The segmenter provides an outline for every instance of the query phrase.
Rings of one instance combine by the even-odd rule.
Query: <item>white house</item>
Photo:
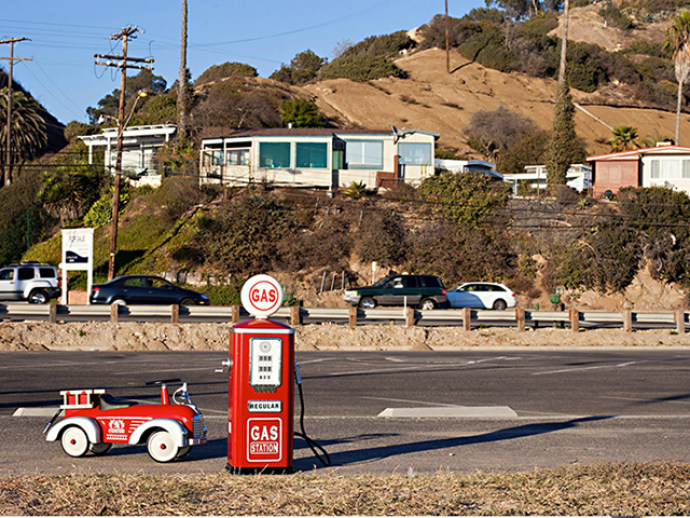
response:
[[[205,135],[201,142],[200,179],[201,184],[244,185],[251,182],[267,182],[277,185],[300,187],[319,187],[334,189],[361,182],[368,188],[389,187],[399,182],[417,184],[425,177],[433,175],[435,142],[440,135],[420,130],[394,131],[355,130],[316,128],[269,128],[256,130],[234,130]]]
[[[481,173],[482,174],[496,179],[503,180],[503,175],[497,172],[493,163],[481,160],[463,160],[441,159],[435,159],[435,165],[436,169],[440,169],[456,173],[461,172]]]
[[[529,165],[525,167],[525,173],[503,175],[504,181],[511,183],[512,187],[513,193],[517,195],[519,182],[526,182],[529,187],[534,190],[540,189],[543,190],[547,188],[547,170],[545,165]],[[569,168],[566,174],[566,185],[580,192],[588,190],[592,184],[592,168],[585,164],[572,164]]]
[[[151,125],[126,127],[123,134],[122,174],[137,180],[138,184],[160,185],[161,175],[157,170],[153,158],[155,151],[169,141],[176,132],[176,125],[167,124]],[[116,164],[118,127],[104,128],[100,135],[91,135],[77,137],[89,147],[89,164],[93,163],[93,148],[97,146],[105,148],[104,160],[106,169],[112,174],[114,174]]]

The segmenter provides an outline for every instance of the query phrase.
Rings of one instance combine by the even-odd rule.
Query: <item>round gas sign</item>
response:
[[[267,317],[275,313],[281,307],[283,300],[283,292],[281,284],[274,278],[269,275],[261,274],[252,277],[245,283],[241,291],[241,301],[243,306],[250,315],[257,317]]]

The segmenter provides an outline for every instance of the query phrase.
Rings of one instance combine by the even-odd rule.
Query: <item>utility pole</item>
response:
[[[13,97],[12,93],[13,81],[13,65],[14,61],[32,61],[32,58],[14,58],[14,43],[29,40],[23,36],[22,38],[14,38],[6,40],[1,40],[0,44],[10,44],[10,57],[0,57],[0,60],[9,60],[8,75],[8,92],[6,122],[6,152],[4,172],[3,185],[6,186],[10,184],[11,166],[11,129],[12,113]]]
[[[186,141],[188,133],[188,88],[189,73],[187,67],[187,56],[187,0],[182,0],[181,58],[180,62],[178,86],[178,98],[177,102],[178,114],[178,141],[181,145]]]
[[[118,112],[118,131],[112,213],[110,246],[108,270],[108,280],[113,280],[115,269],[115,259],[117,247],[117,238],[119,203],[122,161],[123,135],[125,123],[124,117],[126,80],[126,69],[131,68],[152,70],[153,66],[136,64],[137,63],[153,63],[153,58],[135,58],[127,56],[128,39],[134,39],[137,32],[144,32],[135,27],[128,26],[117,33],[110,36],[110,40],[122,40],[122,56],[95,54],[96,65],[121,68],[121,82]],[[98,61],[103,58],[109,61]]]
[[[446,63],[447,73],[450,73],[450,69],[449,46],[449,27],[448,4],[448,0],[445,0],[445,31],[446,59]]]

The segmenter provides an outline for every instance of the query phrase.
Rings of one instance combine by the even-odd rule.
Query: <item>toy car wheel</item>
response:
[[[89,450],[95,455],[103,455],[109,452],[112,447],[112,443],[100,443],[96,444],[90,444]]]
[[[70,426],[62,432],[61,440],[61,444],[64,451],[69,455],[73,457],[80,457],[86,454],[89,448],[89,442],[85,432],[79,426]]]
[[[191,450],[192,447],[190,446],[187,446],[180,448],[178,453],[176,457],[178,459],[180,459],[188,455]]]
[[[154,433],[149,437],[147,444],[147,449],[150,456],[154,461],[161,463],[169,462],[175,459],[179,452],[179,448],[175,443],[173,436],[169,432],[162,430]]]

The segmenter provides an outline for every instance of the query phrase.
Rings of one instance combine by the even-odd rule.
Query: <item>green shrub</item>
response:
[[[319,110],[317,105],[303,98],[299,98],[292,100],[286,100],[281,103],[282,115],[283,124],[292,124],[293,127],[301,128],[312,127],[323,127],[325,123],[324,119]]]
[[[415,47],[417,43],[408,36],[407,31],[398,31],[387,35],[375,36],[369,37],[358,43],[349,47],[337,58],[333,61],[335,62],[341,59],[347,59],[360,56],[379,57],[394,57],[404,50],[409,50]]]
[[[361,55],[350,57],[342,57],[337,59],[321,68],[319,72],[319,79],[323,80],[341,78],[345,78],[362,82],[385,77],[389,77],[406,78],[407,74],[386,57]]]
[[[249,77],[257,77],[259,72],[253,67],[243,63],[231,62],[227,62],[220,65],[214,65],[205,70],[196,80],[194,84],[198,86],[203,84],[228,78],[237,79],[241,79]]]
[[[92,206],[83,218],[83,222],[86,227],[100,228],[110,223],[112,219],[113,201],[114,190],[111,186]],[[119,196],[119,215],[123,212],[130,199],[130,194],[125,190],[121,188]]]

